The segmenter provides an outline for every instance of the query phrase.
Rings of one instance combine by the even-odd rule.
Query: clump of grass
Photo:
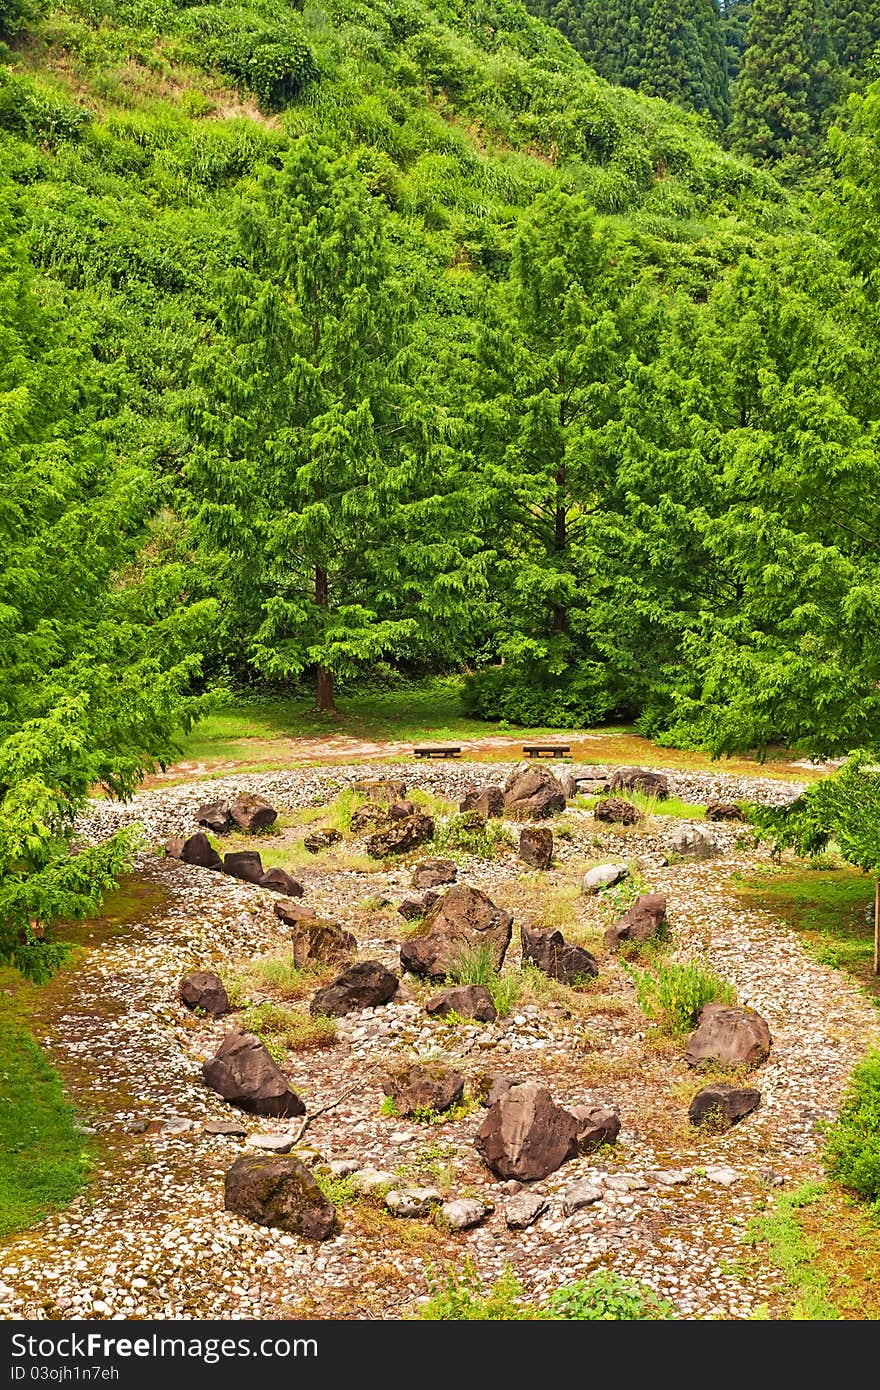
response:
[[[421,1320],[531,1320],[547,1318],[547,1314],[525,1299],[525,1288],[510,1267],[488,1289],[484,1290],[472,1259],[466,1259],[462,1271],[450,1269],[438,1277],[432,1270],[428,1270],[428,1286],[431,1297],[420,1309],[418,1315]]]
[[[684,962],[656,963],[653,967],[639,971],[625,966],[635,984],[638,1003],[646,1017],[655,1024],[661,1033],[679,1038],[691,1030],[701,1007],[709,1002],[736,1003],[736,993],[732,985],[723,979],[707,964],[699,960]]]
[[[421,789],[415,789],[407,793],[407,799],[411,800],[421,813],[429,815],[435,819],[442,818],[450,818],[459,814],[456,803],[432,793]]]
[[[318,1168],[311,1169],[317,1183],[324,1195],[332,1204],[337,1211],[356,1203],[360,1200],[360,1196],[353,1187],[349,1177],[344,1178],[335,1176]]]
[[[234,1007],[245,1007],[249,1002],[249,996],[254,991],[267,992],[281,1001],[292,1002],[309,997],[322,983],[326,983],[333,975],[332,967],[314,962],[301,969],[296,967],[293,954],[289,949],[255,958],[239,967],[227,980],[227,990]]]
[[[494,966],[494,957],[490,946],[484,945],[460,952],[450,973],[450,979],[457,985],[479,985],[485,987],[491,995],[493,1004],[499,1017],[507,1017],[520,995],[520,982],[515,975],[501,975]]]
[[[299,1051],[332,1046],[337,1036],[336,1019],[321,1015],[313,1016],[269,1001],[249,1008],[242,1016],[242,1024],[246,1030],[261,1038],[274,1060],[280,1064],[283,1060],[287,1051]]]
[[[872,1047],[851,1073],[837,1119],[828,1129],[823,1150],[823,1159],[829,1176],[871,1204],[880,1217],[880,1049]]]
[[[435,823],[434,846],[440,852],[454,856],[462,853],[489,860],[495,859],[500,853],[513,847],[514,843],[512,830],[500,819],[477,820],[471,812],[453,814],[447,818],[436,818]]]
[[[542,899],[540,910],[541,923],[545,928],[562,929],[575,923],[577,919],[577,906],[580,894],[579,885],[569,884],[553,889]]]
[[[439,1278],[429,1269],[428,1284],[431,1296],[418,1312],[422,1320],[674,1320],[678,1314],[671,1304],[659,1298],[650,1287],[607,1270],[599,1270],[588,1278],[562,1287],[552,1293],[543,1308],[527,1298],[524,1286],[510,1266],[486,1291],[482,1285],[472,1259],[466,1259],[462,1271],[449,1269]]]
[[[578,795],[572,804],[579,809],[592,810],[598,802],[610,795],[634,805],[645,818],[654,818],[671,817],[690,820],[706,819],[706,808],[703,804],[688,803],[676,797],[661,798],[641,792],[631,792],[620,789],[613,792],[600,795]],[[627,827],[614,826],[615,833]]]

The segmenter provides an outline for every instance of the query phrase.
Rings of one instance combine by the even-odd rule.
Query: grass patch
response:
[[[434,849],[437,854],[446,854],[453,858],[465,855],[491,860],[514,847],[513,831],[502,819],[492,818],[484,821],[472,812],[457,812],[450,817],[436,819],[433,841]]]
[[[645,819],[678,818],[688,820],[706,819],[706,808],[704,804],[688,803],[676,797],[660,798],[646,793],[618,790],[613,792],[600,794],[578,795],[571,804],[576,808],[586,810],[593,810],[597,803],[610,797],[625,801],[635,806]],[[628,828],[615,825],[611,827],[616,834],[622,829]]]
[[[880,1049],[875,1047],[870,1049],[851,1074],[836,1121],[828,1129],[822,1155],[829,1175],[842,1185],[872,1205],[875,1215],[880,1219]]]
[[[275,1061],[281,1065],[288,1051],[302,1051],[331,1046],[335,1043],[337,1035],[337,1024],[334,1018],[318,1015],[314,1017],[272,1002],[265,1002],[247,1009],[241,1016],[242,1027],[260,1038]]]
[[[674,1037],[682,1037],[691,1030],[701,1007],[709,1002],[736,1003],[736,993],[732,985],[720,977],[706,964],[698,960],[687,962],[657,962],[651,967],[641,970],[623,966],[635,983],[638,1004],[647,1018],[664,1034]]]
[[[229,995],[234,1007],[246,1007],[250,1001],[249,997],[252,991],[268,992],[276,999],[289,1002],[305,999],[334,976],[334,969],[329,965],[311,964],[305,969],[295,967],[293,953],[287,949],[250,960],[231,974],[226,982]]]
[[[839,1320],[840,1314],[830,1298],[830,1281],[821,1266],[817,1244],[806,1234],[800,1218],[801,1209],[811,1206],[824,1196],[825,1189],[822,1184],[811,1183],[804,1185],[795,1192],[781,1196],[773,1209],[750,1224],[745,1238],[746,1244],[755,1248],[764,1247],[762,1254],[765,1264],[768,1259],[784,1274],[790,1320]]]
[[[510,1266],[487,1290],[482,1286],[473,1261],[467,1258],[461,1271],[450,1269],[440,1276],[428,1270],[429,1299],[421,1308],[418,1315],[423,1320],[669,1320],[677,1318],[675,1307],[656,1296],[649,1287],[608,1270],[599,1270],[590,1276],[554,1291],[543,1307],[526,1297],[524,1286]]]
[[[507,1017],[520,996],[521,983],[517,976],[510,974],[502,975],[495,969],[493,952],[489,946],[481,946],[460,953],[450,973],[450,979],[457,985],[479,985],[488,989],[494,1006],[499,1017]]]
[[[876,1002],[880,1004],[880,979],[873,971],[873,927],[866,917],[866,909],[873,900],[874,886],[872,878],[853,868],[816,869],[801,863],[768,869],[748,875],[734,873],[729,881],[736,900],[744,907],[764,910],[780,918],[800,933],[805,946],[815,958],[852,976]]]

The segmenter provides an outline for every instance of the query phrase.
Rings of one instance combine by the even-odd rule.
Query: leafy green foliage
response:
[[[652,967],[642,970],[625,967],[634,978],[638,1003],[647,1018],[656,1024],[660,1031],[676,1037],[684,1035],[692,1029],[702,1005],[712,1002],[731,1004],[736,1003],[736,993],[732,985],[720,978],[715,971],[704,962],[695,960],[686,962],[656,962]]]
[[[880,1209],[880,1051],[876,1047],[871,1049],[853,1071],[837,1118],[828,1131],[822,1151],[828,1175]]]
[[[543,1307],[526,1298],[523,1284],[510,1267],[485,1291],[472,1261],[467,1259],[461,1272],[448,1270],[441,1278],[434,1274],[429,1277],[430,1299],[419,1309],[419,1317],[428,1320],[671,1320],[677,1313],[671,1304],[657,1297],[649,1287],[608,1270],[598,1270],[591,1277],[554,1290]]]
[[[648,1286],[606,1270],[599,1270],[588,1279],[580,1280],[556,1290],[550,1295],[546,1306],[551,1316],[566,1320],[674,1320],[677,1316],[676,1308],[666,1300],[659,1299]]]
[[[865,753],[856,753],[832,776],[809,786],[802,796],[788,806],[780,808],[750,807],[749,818],[760,838],[773,840],[777,849],[792,847],[802,856],[815,855],[833,841],[847,861],[866,871],[880,872],[880,772],[869,770],[876,766]]]

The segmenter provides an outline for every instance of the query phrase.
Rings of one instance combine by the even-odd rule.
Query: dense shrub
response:
[[[464,711],[476,717],[526,726],[570,727],[596,725],[614,716],[630,713],[614,673],[598,663],[585,662],[555,680],[542,672],[513,665],[493,666],[472,675],[466,680],[462,698]]]
[[[200,55],[240,85],[253,92],[264,106],[270,109],[280,109],[296,99],[309,82],[319,75],[312,51],[296,21],[287,10],[277,18],[256,16],[251,10],[206,5],[187,12],[185,27],[197,39]]]
[[[92,117],[87,109],[72,102],[60,93],[36,81],[4,68],[0,67],[0,130],[4,130],[41,144],[54,145],[61,142],[79,140]]]
[[[852,1073],[838,1118],[829,1130],[824,1150],[824,1159],[829,1175],[873,1204],[880,1204],[880,1049],[872,1048]]]

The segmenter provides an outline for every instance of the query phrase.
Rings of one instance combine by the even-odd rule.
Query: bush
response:
[[[547,1302],[548,1313],[555,1318],[570,1320],[670,1320],[676,1318],[676,1311],[671,1304],[658,1298],[649,1287],[606,1270],[599,1270],[590,1279],[577,1281],[554,1292]]]
[[[880,1049],[872,1048],[853,1071],[837,1119],[828,1131],[823,1156],[828,1175],[872,1204],[880,1205]]]
[[[466,713],[479,718],[495,720],[502,719],[524,727],[542,726],[567,728],[593,725],[607,721],[612,717],[628,717],[633,712],[625,703],[623,690],[607,666],[584,661],[555,681],[539,670],[512,665],[490,667],[467,678],[462,694],[462,704]]]
[[[0,39],[11,37],[22,30],[30,23],[38,18],[42,12],[44,7],[39,0],[0,0]]]
[[[308,84],[318,76],[318,69],[311,50],[294,18],[287,11],[275,21],[254,16],[251,11],[230,7],[204,5],[187,14],[185,25],[197,42],[199,57],[214,65],[240,85],[252,91],[267,109],[277,110],[294,101]]]
[[[700,1009],[708,1002],[736,1003],[736,993],[732,986],[721,978],[707,965],[697,960],[684,963],[659,963],[652,968],[641,971],[628,970],[635,983],[638,1003],[646,1017],[657,1025],[661,1032],[676,1036],[684,1035],[693,1027]]]
[[[483,1291],[473,1262],[467,1258],[461,1274],[449,1270],[441,1282],[429,1276],[432,1298],[420,1309],[420,1318],[430,1320],[671,1320],[677,1317],[675,1307],[658,1298],[649,1287],[606,1270],[599,1270],[589,1278],[560,1288],[550,1295],[545,1308],[526,1300],[523,1286],[510,1267],[487,1291]]]
[[[53,146],[61,142],[74,142],[79,140],[91,120],[91,113],[84,107],[77,105],[60,93],[30,78],[0,67],[0,129],[38,143]]]

